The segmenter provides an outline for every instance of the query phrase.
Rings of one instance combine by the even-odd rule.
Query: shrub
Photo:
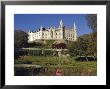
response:
[[[33,56],[41,56],[42,54],[42,50],[28,50],[28,55]]]
[[[28,54],[28,52],[24,50],[20,49],[14,49],[14,58],[17,59],[21,57],[19,56],[24,56]]]
[[[30,50],[26,51],[28,52],[28,55],[33,56],[52,56],[54,52],[53,50],[43,50],[39,49],[41,50]]]
[[[44,54],[42,55],[47,56],[52,56],[53,55],[53,51],[51,50],[44,50]]]
[[[24,56],[22,62],[23,60],[23,64],[32,64],[31,57],[28,56]]]
[[[82,57],[78,57],[74,60],[79,61],[96,61],[98,59],[95,57],[90,56],[84,57],[86,56],[80,56]]]

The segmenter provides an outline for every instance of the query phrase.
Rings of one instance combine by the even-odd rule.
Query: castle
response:
[[[38,39],[51,40],[63,40],[61,39],[72,41],[76,41],[77,39],[77,34],[76,29],[77,31],[76,26],[74,22],[74,26],[70,29],[67,29],[64,25],[62,20],[61,19],[58,27],[59,28],[51,27],[50,28],[48,27],[47,29],[42,27],[41,25],[40,29],[39,29],[34,32],[30,32],[29,30],[28,35],[28,42],[32,42]]]

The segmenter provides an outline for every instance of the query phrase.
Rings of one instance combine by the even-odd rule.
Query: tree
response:
[[[97,14],[88,14],[86,17],[88,26],[92,29],[93,32],[97,32]]]
[[[88,56],[86,55],[87,53],[86,52],[88,47],[86,46],[88,46],[87,41],[87,40],[81,37],[78,38],[78,39],[73,45],[72,49],[70,49],[70,52],[72,52],[72,55],[75,56]]]
[[[69,48],[69,52],[71,56],[78,56],[81,57],[81,56],[84,56],[85,58],[87,58],[87,56],[94,56],[95,55],[96,56],[96,48],[97,46],[96,46],[96,42],[92,41],[91,37],[90,37],[91,34],[85,34],[85,35],[81,36],[80,37],[79,36],[76,42],[74,42],[71,48]],[[93,34],[93,33],[92,33]]]
[[[90,35],[91,39],[92,42],[90,43],[94,43],[90,46],[92,47],[91,52],[92,53],[93,53],[95,57],[96,55],[96,53],[97,49],[96,51],[97,47],[96,49],[97,45],[96,47],[97,43],[97,15],[95,14],[88,14],[86,17],[88,26],[92,29],[92,33],[94,33]]]
[[[21,30],[15,30],[14,35],[14,44],[15,48],[20,48],[29,46],[28,45],[28,34],[25,32]]]
[[[72,47],[70,48],[69,49],[69,53],[72,57],[77,56],[80,54],[79,49],[78,41],[77,41],[75,42],[74,42]]]

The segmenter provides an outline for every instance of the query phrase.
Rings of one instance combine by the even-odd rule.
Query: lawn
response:
[[[28,63],[31,62],[31,63],[36,65],[40,65],[44,68],[47,68],[48,69],[45,73],[43,72],[44,73],[40,72],[39,75],[40,76],[50,76],[54,75],[55,70],[58,68],[61,70],[62,74],[62,75],[67,76],[96,76],[97,74],[97,62],[95,61],[82,62],[73,60],[76,58],[64,57],[62,57],[58,58],[60,57],[46,56],[48,57],[42,56],[25,56],[20,59],[15,59],[15,62],[13,63],[18,64]]]

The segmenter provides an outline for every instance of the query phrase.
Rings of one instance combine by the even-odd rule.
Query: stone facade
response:
[[[74,24],[73,28],[69,29],[67,29],[64,25],[62,19],[59,24],[59,27],[58,28],[52,27],[49,28],[49,26],[47,29],[42,27],[41,25],[40,29],[34,32],[30,32],[29,30],[28,35],[28,42],[32,42],[38,39],[53,40],[61,40],[62,39],[72,41],[76,41],[77,39],[77,32],[75,31],[77,31],[75,23]]]

